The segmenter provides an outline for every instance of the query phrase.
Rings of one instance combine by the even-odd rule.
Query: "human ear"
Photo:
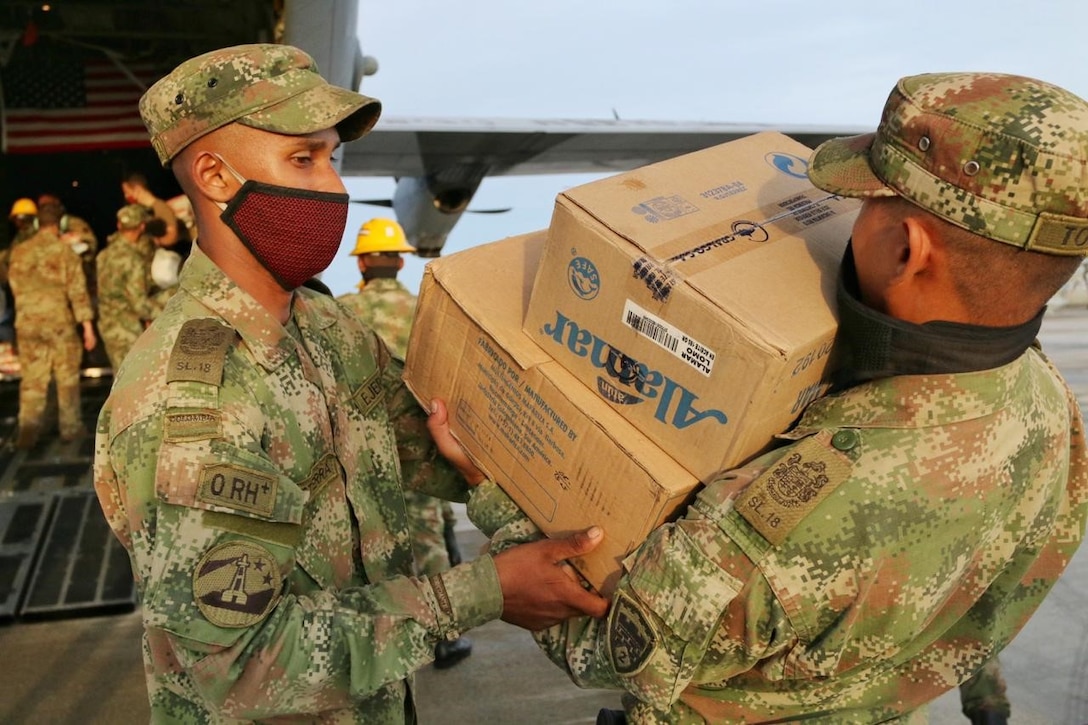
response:
[[[935,238],[933,229],[917,216],[909,215],[902,219],[902,233],[895,275],[895,281],[900,283],[915,281],[916,277],[923,276],[929,271],[934,260]]]
[[[188,163],[189,178],[198,192],[213,202],[225,203],[235,196],[237,183],[233,176],[226,171],[225,164],[215,155],[207,151],[198,151]]]

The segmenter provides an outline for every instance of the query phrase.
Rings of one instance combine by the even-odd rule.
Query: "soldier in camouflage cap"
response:
[[[164,166],[182,149],[197,139],[232,122],[275,133],[301,135],[335,127],[342,142],[357,139],[371,129],[379,117],[381,106],[377,100],[328,84],[320,74],[312,57],[292,46],[273,44],[253,44],[209,52],[185,62],[156,84],[140,101],[140,112],[150,133],[152,144]]]
[[[136,228],[147,221],[149,217],[145,207],[139,204],[130,204],[121,208],[117,213],[117,220],[119,228],[124,229],[131,229]]]
[[[116,212],[117,231],[108,237],[107,246],[95,259],[98,310],[99,316],[98,327],[112,370],[117,371],[128,352],[154,316],[151,295],[149,272],[154,243],[145,232],[145,224],[151,218],[147,208],[140,204],[128,204]]]
[[[893,91],[877,135],[831,142],[814,153],[809,173],[816,186],[864,198],[839,279],[840,361],[832,393],[811,403],[775,449],[709,482],[681,519],[658,529],[629,557],[606,619],[577,618],[534,635],[545,652],[581,686],[622,688],[627,722],[926,722],[925,705],[986,667],[1028,621],[1080,545],[1088,518],[1088,454],[1078,402],[1035,342],[1046,303],[1077,267],[1088,210],[1088,103],[1058,88],[1025,78],[986,74],[939,74],[902,79]],[[468,515],[492,540],[492,552],[538,534],[498,486],[488,483],[473,492]]]
[[[306,54],[288,46],[250,45],[218,50],[187,62],[149,89],[140,106],[161,161],[169,163],[193,208],[199,240],[181,272],[177,291],[128,353],[100,415],[96,438],[95,487],[109,523],[130,554],[145,624],[144,651],[152,721],[182,723],[300,720],[345,723],[397,723],[414,720],[412,673],[433,660],[436,643],[497,617],[538,628],[579,612],[602,614],[607,603],[569,580],[555,562],[591,549],[598,538],[584,534],[484,557],[431,576],[414,576],[404,487],[462,501],[482,476],[449,433],[444,404],[437,400],[429,417],[402,383],[402,364],[376,335],[330,297],[303,286],[330,262],[342,239],[349,201],[332,157],[339,144],[362,135],[377,119],[377,101],[327,84]]]
[[[943,219],[987,238],[1024,249],[1062,255],[1088,255],[1088,192],[1084,182],[1088,169],[1088,105],[1073,93],[1044,82],[1020,76],[976,73],[939,73],[902,78],[890,95],[877,132],[823,143],[814,153],[808,175],[817,187],[847,197],[870,198],[901,196]]]

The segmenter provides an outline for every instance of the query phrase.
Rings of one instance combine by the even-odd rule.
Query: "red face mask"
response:
[[[349,198],[348,194],[305,190],[245,180],[224,161],[230,171],[243,183],[236,195],[225,207],[220,217],[285,291],[291,291],[326,269],[334,258],[343,237],[348,212]]]

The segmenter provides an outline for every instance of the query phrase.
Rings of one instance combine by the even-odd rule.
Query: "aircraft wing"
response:
[[[368,136],[346,145],[341,168],[343,176],[423,177],[447,172],[451,169],[486,169],[487,176],[562,173],[609,173],[623,171],[763,131],[780,131],[813,149],[828,138],[864,133],[873,129],[864,128],[652,121],[547,119],[543,120],[383,117]]]

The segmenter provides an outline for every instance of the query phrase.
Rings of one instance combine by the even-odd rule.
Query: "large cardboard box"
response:
[[[767,132],[568,189],[558,196],[525,321],[525,332],[588,387],[702,480],[760,452],[796,419],[804,406],[825,389],[837,323],[834,300],[837,271],[860,203],[824,193],[811,185],[805,173],[810,150],[782,134]]]
[[[409,345],[405,381],[416,397],[424,403],[438,396],[450,403],[452,431],[478,466],[504,489],[542,530],[551,535],[562,535],[596,524],[605,528],[605,539],[593,553],[573,564],[600,591],[609,593],[619,576],[621,560],[657,526],[682,511],[700,481],[553,360],[522,332],[522,322],[545,237],[543,231],[469,249],[431,262],[426,267]]]

